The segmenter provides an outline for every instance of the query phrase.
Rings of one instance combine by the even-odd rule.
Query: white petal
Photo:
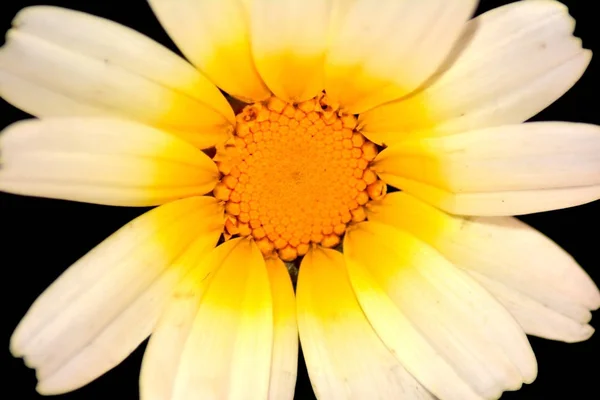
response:
[[[435,358],[442,356],[460,378],[483,398],[498,398],[504,390],[518,390],[522,382],[531,383],[538,373],[535,358],[524,333],[518,324],[502,306],[484,289],[464,273],[457,269],[427,245],[404,232],[388,226],[372,222],[359,225],[348,233],[344,247],[350,278],[367,316],[387,346],[392,346],[407,369],[430,391],[441,398],[466,398],[465,394],[458,394],[459,387],[442,387],[440,378],[429,374],[439,375],[442,364]],[[423,337],[408,339],[403,335],[404,344],[398,343],[400,333],[406,332],[405,322],[397,322],[395,327],[388,321],[397,319],[402,314]],[[375,307],[381,300],[381,294],[373,295],[382,290],[397,307],[395,315],[390,313],[389,305],[379,309]],[[414,359],[417,344],[422,348],[424,338],[431,345],[428,356]],[[439,373],[420,364],[434,362]],[[444,379],[453,380],[452,374]],[[407,351],[406,346],[416,346]]]
[[[356,114],[401,97],[413,91],[438,69],[462,32],[464,25],[470,17],[478,2],[474,0],[453,1],[441,0],[418,1],[408,0],[380,0],[375,4],[370,0],[357,0],[344,7],[345,17],[337,16],[336,29],[331,34],[331,45],[327,55],[326,74],[326,91],[334,102],[338,102],[348,111]]]
[[[402,188],[416,197],[423,199],[441,209],[456,215],[495,216],[521,215],[571,207],[595,201],[600,198],[600,185],[592,186],[553,189],[493,192],[485,193],[452,193],[420,182],[402,178],[393,180],[393,185]]]
[[[297,374],[299,344],[298,339],[298,331],[296,317],[296,302],[294,290],[288,271],[284,263],[278,258],[266,259],[267,268],[269,275],[273,305],[273,317],[274,331],[269,396],[269,400],[293,400]]]
[[[270,94],[257,72],[252,59],[250,44],[250,7],[246,0],[181,0],[177,1],[167,0],[149,0],[150,5],[160,22],[186,57],[219,87],[228,93],[246,102],[253,102],[267,99]]]
[[[204,194],[212,190],[218,179],[218,172],[214,163],[200,150],[178,138],[153,128],[130,121],[92,118],[49,118],[40,120],[30,120],[16,123],[4,130],[0,137],[0,147],[2,151],[2,167],[0,171],[0,190],[13,193],[112,205],[137,206],[157,205],[184,197]]]
[[[577,82],[590,62],[591,52],[581,48],[581,41],[573,36],[574,22],[563,3],[552,0],[537,0],[533,1],[518,1],[490,11],[469,22],[446,66],[424,90],[409,97],[383,106],[362,115],[363,132],[373,141],[390,144],[407,133],[425,131],[430,135],[442,135],[468,130],[523,122],[538,113],[559,98]]]
[[[351,399],[355,400],[372,399],[384,400],[389,399],[414,399],[429,400],[434,398],[399,363],[381,341],[369,323],[355,297],[346,273],[343,256],[337,251],[326,249],[312,249],[303,259],[299,275],[297,289],[298,321],[302,346],[310,378],[317,397],[327,399]]]
[[[178,201],[157,208],[143,215],[125,226],[73,265],[37,299],[17,328],[11,339],[11,351],[15,356],[24,357],[27,365],[37,370],[39,392],[45,394],[59,394],[76,389],[88,383],[118,364],[126,357],[149,335],[155,324],[163,305],[178,282],[192,266],[183,259],[173,262],[192,243],[192,252],[205,252],[215,245],[222,230],[222,209],[213,198],[197,197]]]
[[[584,341],[590,338],[596,330],[584,322],[589,318],[572,318],[559,312],[551,305],[546,305],[530,296],[475,271],[470,269],[469,274],[490,292],[496,299],[502,303],[518,322],[527,334],[570,343]]]
[[[232,109],[217,88],[185,61],[150,39],[130,29],[110,21],[76,11],[46,6],[26,8],[17,15],[7,36],[7,42],[0,53],[0,93],[8,102],[38,117],[59,116],[116,116],[135,120],[170,131],[201,147],[209,147],[225,139],[234,121]]]
[[[302,102],[315,96],[324,89],[323,71],[332,2],[331,0],[305,0],[301,2],[294,0],[253,0],[251,16],[252,53],[259,73],[272,92],[277,96],[289,102]]]
[[[489,205],[481,204],[463,211],[469,215],[492,215],[521,214],[526,212],[547,210],[554,199],[549,199],[555,190],[572,190],[576,192],[582,187],[594,188],[600,185],[600,126],[583,124],[550,122],[497,127],[440,137],[414,138],[401,141],[383,151],[375,161],[375,169],[383,180],[449,212],[458,213],[457,204],[448,206],[447,200],[404,184],[406,180],[422,183],[457,196],[468,194],[494,193],[500,196],[504,193],[523,192],[522,200],[517,199],[511,204]],[[581,204],[581,199],[573,195],[570,206]],[[536,199],[529,198],[530,191],[538,194]],[[599,197],[583,199],[587,203]]]
[[[571,256],[543,235],[517,219],[508,217],[486,218],[465,218],[449,215],[404,193],[392,193],[369,209],[369,219],[383,222],[412,233],[433,246],[457,266],[467,271],[509,309],[527,333],[553,339],[571,342],[588,339],[594,330],[587,324],[591,317],[590,311],[600,307],[600,293],[592,281]]]
[[[264,399],[268,397],[273,341],[273,310],[268,275],[262,255],[254,243],[243,238],[224,243],[198,265],[198,270],[185,279],[179,292],[175,294],[150,341],[144,361],[141,382],[141,392],[144,399],[178,400],[189,399]]]
[[[143,360],[140,377],[140,398],[146,400],[163,400],[172,398],[173,385],[177,375],[182,352],[189,335],[202,298],[218,265],[206,261],[210,259],[210,253],[196,259],[190,272],[176,287],[166,305],[150,338]]]

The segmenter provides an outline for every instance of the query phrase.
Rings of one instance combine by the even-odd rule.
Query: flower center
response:
[[[379,199],[385,195],[386,186],[368,166],[377,154],[377,146],[355,130],[357,123],[355,116],[341,113],[337,108],[327,103],[326,95],[322,94],[310,100],[293,106],[273,96],[267,102],[248,105],[238,114],[235,134],[226,144],[217,149],[215,160],[223,177],[212,193],[215,197],[225,202],[226,217],[225,230],[226,237],[252,235],[265,256],[278,255],[283,261],[291,261],[307,252],[311,243],[327,247],[337,247],[349,223],[363,221],[366,217],[364,206],[371,199]]]

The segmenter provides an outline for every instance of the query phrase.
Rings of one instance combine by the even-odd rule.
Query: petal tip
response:
[[[24,351],[22,341],[19,334],[18,328],[17,328],[10,338],[9,347],[9,351],[13,357],[18,358],[23,358],[24,354]],[[1,180],[0,183],[0,190],[2,190],[1,184]]]
[[[36,386],[36,391],[41,395],[46,396],[59,395],[64,393],[70,391],[70,389],[66,390],[58,388],[59,387],[54,387],[46,382],[44,381],[38,381],[37,385]]]
[[[523,383],[528,384],[533,383],[536,379],[538,375],[538,365],[537,360],[531,348],[530,351],[529,364],[522,367],[520,369],[522,376]]]
[[[588,340],[594,335],[595,331],[595,330],[592,326],[585,324],[587,325],[583,325],[581,329],[576,336],[571,337],[562,341],[566,342],[564,343],[570,343],[568,344],[583,342]]]
[[[596,287],[591,296],[591,300],[590,305],[591,303],[590,309],[591,311],[595,311],[599,309],[600,307],[600,290]]]

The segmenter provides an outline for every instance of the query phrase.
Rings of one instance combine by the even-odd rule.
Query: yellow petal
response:
[[[295,0],[253,0],[251,13],[252,51],[258,71],[269,88],[275,95],[289,102],[302,102],[315,96],[324,89],[323,71],[332,0],[305,0],[300,3]]]
[[[200,150],[178,138],[153,128],[130,121],[92,118],[51,118],[40,120],[31,120],[15,123],[3,131],[0,137],[0,146],[2,153],[2,167],[0,171],[0,190],[12,193],[111,205],[132,206],[145,206],[156,205],[181,198],[204,194],[212,190],[218,179],[218,172],[214,163]]]
[[[435,248],[456,265],[468,272],[503,304],[510,311],[527,333],[551,339],[573,342],[588,339],[594,330],[587,324],[591,317],[590,311],[600,307],[600,292],[589,277],[572,257],[550,240],[532,228],[514,218],[507,217],[485,218],[465,218],[449,215],[404,193],[393,193],[369,207],[369,220],[382,222],[412,233]]]
[[[574,22],[564,5],[557,1],[542,0],[538,1],[519,1],[492,10],[470,21],[444,68],[423,90],[408,97],[380,107],[361,115],[362,132],[373,142],[390,144],[407,134],[421,131],[428,135],[443,135],[468,130],[523,122],[538,113],[559,98],[577,82],[590,62],[592,52],[582,49],[581,41],[573,36]]]
[[[530,383],[536,378],[537,370],[535,358],[524,333],[518,324],[502,306],[484,289],[463,272],[457,269],[426,244],[405,232],[379,223],[369,222],[358,225],[346,235],[344,249],[351,281],[368,318],[387,346],[393,349],[406,368],[432,393],[441,398],[467,398],[468,394],[461,394],[465,382],[482,398],[498,398],[504,390],[517,390],[523,382]],[[408,320],[412,329],[417,329],[421,336],[416,338],[406,326]],[[438,369],[450,366],[456,375],[443,376],[449,372]],[[397,308],[393,313],[389,304],[390,299]],[[425,351],[418,351],[421,346]],[[416,358],[417,351],[421,354]]]
[[[166,0],[148,0],[158,19],[185,56],[220,88],[241,100],[248,102],[254,102],[266,99],[271,95],[257,72],[251,55],[250,40],[250,21],[248,5],[245,0],[182,0],[178,1]]]
[[[350,285],[346,272],[342,254],[334,250],[314,248],[304,257],[300,270],[297,287],[298,324],[303,351],[312,385],[318,398],[329,399],[428,399],[434,399],[402,366],[380,340],[363,313]]]
[[[574,123],[544,122],[498,127],[439,137],[413,138],[398,142],[380,153],[375,162],[375,169],[383,180],[449,212],[471,215],[512,215],[548,210],[558,199],[552,197],[557,189],[572,192],[568,207],[600,199],[596,188],[600,185],[600,126]],[[414,187],[411,182],[421,183],[458,197],[470,194],[481,195],[485,193],[496,194],[498,203],[486,202],[485,198],[471,208],[459,208],[459,202],[453,202]],[[510,203],[502,200],[504,193],[515,193],[524,192],[521,197],[515,196]],[[592,189],[589,198],[577,196],[582,186]],[[532,191],[536,195],[531,198]]]
[[[26,8],[17,15],[7,36],[7,42],[0,52],[0,95],[14,105],[38,117],[61,116],[111,116],[127,118],[166,130],[181,137],[202,148],[209,147],[226,139],[234,120],[232,109],[217,88],[190,65],[167,49],[133,30],[107,20],[76,11],[46,6]]]
[[[195,197],[171,203],[152,210],[126,225],[73,265],[36,300],[11,337],[11,351],[15,356],[24,357],[27,365],[37,370],[38,391],[43,394],[58,394],[76,389],[95,379],[121,362],[150,334],[168,297],[178,282],[192,266],[184,257],[175,261],[191,244],[190,251],[205,252],[215,245],[222,230],[222,208],[212,197]]]
[[[269,275],[273,305],[273,322],[274,326],[273,347],[269,393],[269,400],[293,400],[297,374],[298,356],[298,333],[296,317],[296,301],[293,286],[287,268],[279,258],[272,258],[265,261]]]
[[[141,398],[147,400],[163,400],[172,398],[173,387],[176,379],[182,354],[189,336],[203,296],[216,271],[233,250],[239,243],[233,240],[220,245],[216,250],[202,254],[190,254],[189,262],[192,267],[189,273],[174,290],[163,311],[149,341],[143,360],[140,378],[140,390]]]
[[[413,91],[438,69],[462,32],[464,25],[471,16],[477,4],[476,0],[451,1],[443,0],[416,1],[410,0],[379,0],[376,4],[371,0],[355,0],[349,6],[343,2],[345,16],[337,16],[336,28],[331,32],[331,45],[327,55],[326,72],[326,90],[328,95],[348,111],[355,114],[360,113],[382,104],[399,98]]]
[[[141,393],[147,399],[246,399],[250,396],[256,399],[264,399],[268,397],[273,339],[273,311],[269,278],[261,252],[251,240],[237,239],[223,244],[199,264],[201,271],[190,276],[191,281],[185,282],[181,296],[175,296],[157,327],[156,334],[152,337],[144,362]]]

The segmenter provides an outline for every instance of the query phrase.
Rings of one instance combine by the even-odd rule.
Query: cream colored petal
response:
[[[567,206],[573,206],[599,199],[597,188],[600,184],[600,126],[584,124],[553,122],[543,122],[498,127],[439,137],[409,139],[401,141],[381,152],[375,162],[375,169],[383,180],[449,212],[471,215],[512,215],[548,210],[554,204],[560,204],[560,198],[554,197],[559,189],[571,194]],[[489,193],[488,198],[483,197],[470,209],[459,208],[459,202],[448,201],[454,196],[459,199],[462,195],[480,195]],[[423,190],[410,182],[417,182],[450,194],[445,196]],[[580,188],[590,188],[591,197],[578,196]],[[490,196],[497,196],[501,204],[485,203]],[[510,202],[501,200],[506,192],[508,198],[513,197]],[[523,193],[520,197],[514,193]]]
[[[298,331],[296,317],[296,302],[294,290],[288,271],[284,263],[278,258],[272,258],[265,261],[269,275],[273,305],[273,317],[274,331],[272,357],[269,391],[269,400],[293,400],[297,374],[299,344],[298,339]]]
[[[355,297],[346,272],[342,254],[333,250],[315,248],[304,257],[300,270],[297,287],[298,322],[303,351],[312,385],[318,398],[327,399],[351,399],[355,400],[372,399],[434,399],[399,363],[381,341],[369,323]]]
[[[24,358],[27,365],[37,370],[38,391],[43,394],[58,394],[77,389],[95,379],[121,362],[149,335],[155,324],[163,305],[178,282],[192,266],[185,257],[190,252],[207,252],[215,245],[222,230],[222,208],[212,197],[195,197],[171,203],[152,210],[126,225],[72,266],[36,300],[13,334],[10,345],[13,355]],[[190,251],[175,261],[189,246]]]
[[[564,5],[554,0],[517,1],[488,12],[469,22],[447,65],[424,90],[401,100],[383,106],[361,115],[362,130],[373,142],[390,144],[407,133],[423,131],[428,135],[443,135],[468,130],[523,122],[538,113],[559,98],[577,82],[590,62],[591,52],[581,48],[581,41],[573,36],[574,22]]]
[[[590,311],[600,308],[600,294],[597,287],[571,256],[550,240],[532,228],[514,218],[507,217],[487,218],[465,218],[449,215],[404,193],[391,193],[379,202],[375,202],[369,210],[369,220],[379,221],[407,231],[434,247],[457,266],[467,271],[502,303],[515,317],[527,333],[551,339],[573,342],[588,339],[594,330],[587,324],[591,317]]]
[[[585,341],[592,336],[595,330],[589,324],[580,322],[577,318],[572,318],[563,314],[535,299],[530,296],[477,272],[472,270],[468,273],[490,292],[497,300],[501,302],[519,323],[527,334],[570,343]]]
[[[250,28],[250,6],[246,0],[181,0],[177,1],[167,0],[149,0],[150,5],[158,19],[185,56],[221,89],[243,101],[252,102],[263,100],[269,97],[270,93],[257,72],[251,53]]]
[[[227,241],[216,249],[193,261],[193,267],[190,272],[176,287],[167,303],[153,332],[143,359],[140,380],[140,394],[142,400],[163,400],[172,398],[173,387],[176,380],[182,353],[190,333],[202,299],[215,273],[224,261],[238,244],[236,241]]]
[[[510,315],[489,293],[466,274],[457,269],[429,246],[407,233],[379,223],[368,222],[359,225],[347,234],[344,247],[350,278],[367,316],[388,347],[393,348],[407,369],[428,389],[440,398],[467,398],[465,394],[457,394],[458,388],[443,386],[437,370],[441,364],[436,358],[441,356],[462,380],[484,399],[498,399],[503,391],[519,389],[522,382],[531,383],[538,373],[535,357],[520,326]],[[404,318],[422,335],[417,340],[403,335],[407,330]],[[432,347],[415,360],[416,346],[423,346],[423,339]],[[397,308],[393,315],[381,295],[385,293]],[[443,378],[453,380],[452,374]],[[381,303],[385,306],[378,309],[377,304]]]
[[[166,130],[181,137],[202,148],[209,147],[226,139],[234,123],[233,111],[217,88],[185,61],[150,39],[128,28],[104,19],[72,10],[46,6],[26,8],[17,15],[7,36],[7,42],[0,52],[0,95],[14,105],[38,117],[61,116],[111,116],[131,119]]]
[[[192,267],[188,275],[183,278],[173,292],[162,312],[150,339],[143,359],[140,377],[140,399],[145,400],[163,400],[172,398],[173,386],[178,372],[181,356],[192,327],[202,299],[210,282],[221,262],[237,243],[230,241],[218,247],[218,249],[189,260]]]
[[[449,361],[434,347],[396,306],[387,294],[374,279],[368,271],[354,261],[352,253],[345,252],[346,264],[354,292],[372,327],[384,343],[415,378],[438,398],[453,400],[478,400],[483,398],[473,390],[467,379],[460,376]]]
[[[600,185],[592,186],[539,190],[508,191],[483,193],[452,193],[424,183],[403,178],[388,179],[389,184],[399,187],[415,196],[428,202],[441,209],[456,215],[493,216],[501,216],[520,215],[560,209],[584,204],[595,201],[600,198]]]
[[[476,0],[449,1],[445,0],[414,1],[410,0],[381,0],[374,4],[372,0],[354,0],[350,5],[342,1],[345,17],[337,16],[337,22],[331,34],[331,45],[327,55],[326,72],[326,91],[334,102],[339,102],[345,110],[355,114],[360,113],[382,104],[399,98],[413,91],[438,69],[461,34],[465,23],[471,16],[477,4]]]
[[[264,399],[268,397],[273,339],[273,309],[268,275],[262,255],[254,243],[245,239],[238,239],[222,244],[207,258],[199,263],[198,270],[185,281],[179,295],[174,296],[151,339],[142,370],[141,387],[142,399],[248,399]]]
[[[160,204],[185,197],[204,194],[212,190],[218,179],[218,172],[214,163],[200,150],[178,138],[153,128],[130,121],[92,118],[51,118],[40,120],[31,120],[15,123],[2,132],[0,138],[0,148],[2,152],[2,165],[0,169],[0,190],[12,193],[111,205],[132,206],[147,206]]]
[[[325,52],[327,45],[332,0],[305,0],[301,2],[294,0],[253,0],[251,16],[252,51],[258,71],[270,90],[277,96],[289,102],[301,102],[314,97],[324,89],[323,81]]]

